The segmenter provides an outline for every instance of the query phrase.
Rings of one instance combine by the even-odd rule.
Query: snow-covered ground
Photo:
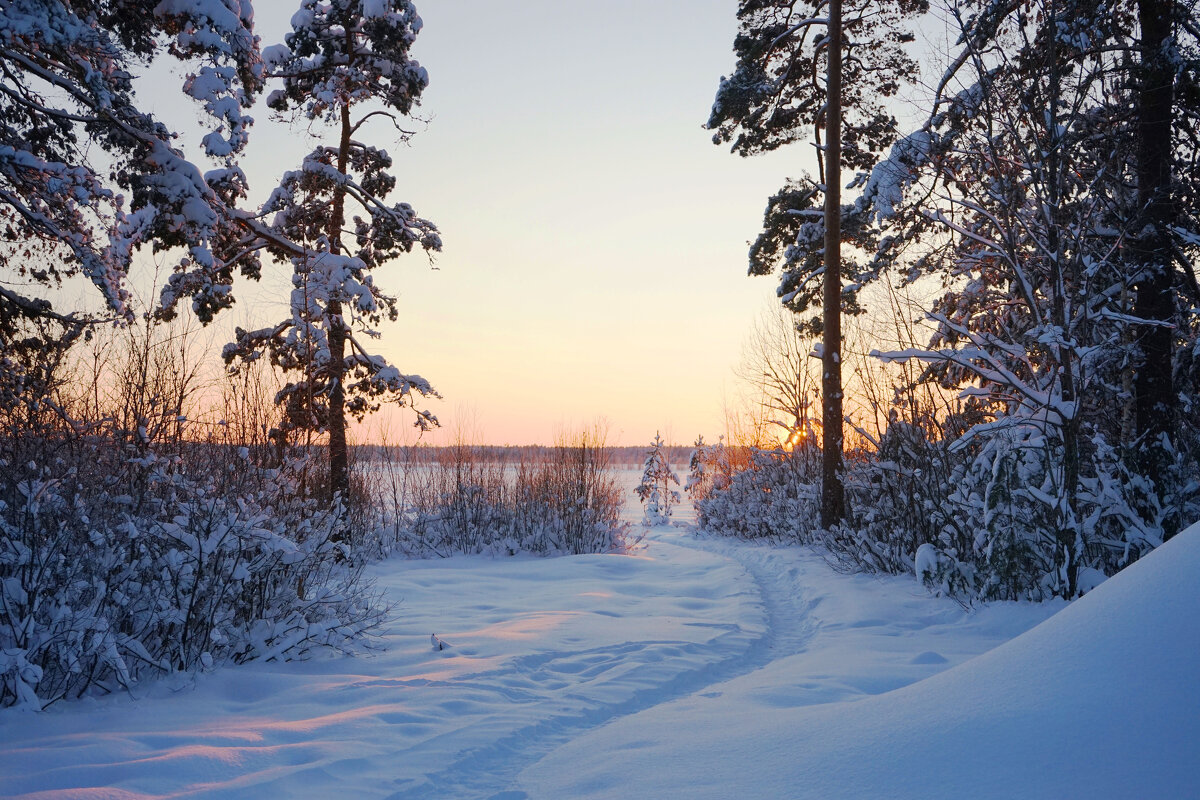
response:
[[[126,799],[153,797],[537,798],[1046,797],[1184,797],[1200,779],[1200,588],[1200,530],[1191,530],[1065,610],[1062,604],[996,604],[968,613],[950,600],[931,598],[913,580],[837,574],[812,551],[696,537],[687,526],[655,527],[638,553],[551,559],[466,557],[439,561],[388,561],[373,572],[397,610],[379,651],[358,657],[239,667],[141,686],[133,694],[54,706],[45,713],[0,712],[0,797]],[[431,633],[450,645],[435,651]]]

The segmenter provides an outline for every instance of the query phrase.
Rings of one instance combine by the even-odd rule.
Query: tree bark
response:
[[[840,268],[841,220],[841,149],[842,9],[841,0],[830,0],[827,51],[827,85],[826,138],[824,155],[825,219],[823,295],[822,398],[823,438],[821,510],[821,526],[828,529],[841,522],[845,515],[844,487],[842,481],[843,453],[843,413],[841,367],[841,289]]]
[[[329,322],[328,337],[330,354],[328,368],[329,387],[328,414],[331,502],[336,502],[339,496],[344,507],[349,508],[349,474],[345,411],[345,354],[347,331],[342,319],[342,309],[339,300],[330,298],[327,308]],[[334,192],[327,235],[330,254],[341,254],[340,236],[345,214],[345,190],[338,186]],[[348,104],[341,107],[341,131],[338,154],[337,170],[346,175],[352,130]]]
[[[1135,423],[1145,467],[1153,479],[1164,466],[1165,454],[1159,444],[1160,436],[1170,432],[1177,407],[1172,378],[1172,322],[1174,307],[1169,228],[1175,217],[1170,191],[1172,168],[1171,142],[1175,71],[1168,45],[1172,38],[1173,0],[1139,0],[1138,9],[1142,41],[1140,79],[1138,83],[1138,132],[1137,171],[1139,214],[1135,227],[1133,254],[1140,277],[1135,286],[1134,316],[1148,321],[1136,330],[1140,357],[1135,383]]]

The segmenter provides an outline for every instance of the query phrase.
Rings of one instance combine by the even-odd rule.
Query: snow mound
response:
[[[688,797],[693,798],[1108,798],[1193,796],[1200,767],[1200,685],[1195,672],[1200,646],[1200,525],[1195,525],[1039,626],[983,655],[907,687],[854,701],[790,708],[750,708],[763,679],[754,673],[729,682],[703,704],[686,700],[655,707],[570,742],[521,774],[521,786],[534,798]]]

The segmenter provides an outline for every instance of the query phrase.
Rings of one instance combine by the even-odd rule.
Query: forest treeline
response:
[[[464,445],[415,445],[403,446],[380,444],[362,444],[351,447],[354,459],[378,462],[389,460],[402,460],[417,464],[431,465],[444,461],[447,454]],[[530,462],[542,460],[563,445],[489,445],[480,443],[469,445],[476,459],[487,463],[514,464],[524,461]],[[607,445],[603,447],[608,464],[615,469],[642,468],[648,448],[644,445]],[[663,445],[662,451],[671,464],[687,464],[694,449],[691,445],[677,445]]]

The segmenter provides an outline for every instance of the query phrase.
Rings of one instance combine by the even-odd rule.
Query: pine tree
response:
[[[670,484],[680,485],[679,478],[671,468],[667,455],[664,451],[664,443],[657,432],[646,455],[643,475],[639,484],[634,491],[644,505],[645,520],[647,525],[667,524],[670,520],[673,505],[681,501],[679,492],[671,489]]]
[[[689,459],[689,468],[688,475],[683,491],[688,494],[694,504],[711,494],[713,481],[712,473],[713,447],[705,443],[703,436],[699,435],[693,446]]]
[[[821,516],[824,527],[831,527],[844,517],[844,492],[841,481],[842,451],[841,311],[846,301],[842,280],[847,268],[839,253],[843,235],[859,236],[856,223],[843,232],[841,194],[841,165],[869,171],[881,151],[896,138],[896,122],[885,101],[916,73],[915,64],[901,49],[912,37],[903,27],[904,20],[927,10],[927,0],[859,0],[843,8],[842,0],[815,0],[809,4],[780,0],[741,0],[738,13],[741,28],[733,46],[739,61],[732,77],[722,78],[707,127],[715,130],[714,143],[733,142],[733,150],[743,155],[765,152],[804,138],[808,130],[817,149],[821,182],[790,180],[769,205],[764,231],[750,251],[751,273],[772,272],[782,259],[784,276],[779,291],[785,305],[802,312],[821,298],[822,363],[823,474]],[[817,211],[817,200],[823,197],[823,211]]]
[[[253,331],[238,330],[236,341],[225,349],[225,360],[257,358],[266,350],[275,366],[301,375],[286,385],[276,400],[285,405],[288,429],[329,433],[331,491],[348,503],[349,479],[346,416],[360,418],[386,401],[412,405],[418,397],[438,396],[421,376],[403,374],[366,346],[382,319],[397,319],[396,300],[375,284],[373,270],[418,246],[432,252],[442,248],[435,225],[417,215],[408,203],[390,203],[387,199],[396,184],[389,152],[357,138],[368,122],[390,121],[395,137],[402,141],[410,134],[400,127],[400,119],[412,111],[429,81],[426,72],[409,54],[423,23],[409,0],[303,0],[283,45],[265,49],[269,77],[282,85],[267,97],[270,108],[314,128],[323,123],[335,137],[310,153],[298,170],[287,173],[262,210],[274,216],[271,231],[303,246],[302,250],[270,245],[273,255],[290,261],[293,271],[290,317],[274,327]],[[438,424],[430,412],[418,411],[416,426],[425,429]]]

